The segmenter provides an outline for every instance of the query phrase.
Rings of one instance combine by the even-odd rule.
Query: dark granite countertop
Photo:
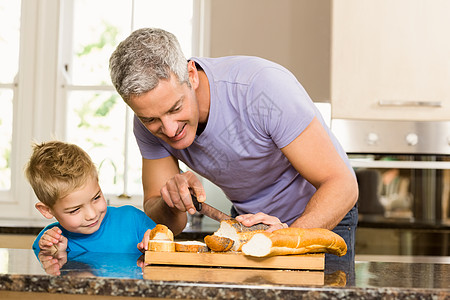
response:
[[[0,252],[0,291],[11,291],[47,293],[166,298],[209,299],[385,299],[450,299],[450,257],[425,258],[403,257],[397,261],[395,257],[377,257],[376,261],[356,261],[354,265],[345,266],[326,261],[324,271],[261,270],[218,268],[210,268],[154,266],[139,267],[138,263],[144,259],[141,255],[96,253],[70,254],[60,271],[60,275],[48,275],[32,250],[2,248]]]

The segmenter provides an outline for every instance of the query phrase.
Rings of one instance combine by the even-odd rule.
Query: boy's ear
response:
[[[54,216],[50,208],[46,205],[41,202],[39,202],[35,204],[35,207],[45,218],[50,219],[54,217]]]

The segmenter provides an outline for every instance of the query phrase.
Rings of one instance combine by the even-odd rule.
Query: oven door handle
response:
[[[350,163],[353,168],[371,168],[394,169],[450,169],[450,161],[399,161],[367,160],[363,159],[351,158]]]
[[[442,102],[440,101],[424,101],[404,100],[406,101],[398,100],[379,100],[377,105],[384,107],[442,107]]]

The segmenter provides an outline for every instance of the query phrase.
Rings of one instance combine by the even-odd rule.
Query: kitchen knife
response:
[[[209,204],[198,202],[197,198],[195,195],[191,194],[192,199],[194,206],[198,212],[211,218],[219,222],[223,220],[226,220],[235,219],[217,209],[209,205]],[[240,231],[265,230],[269,229],[269,225],[268,225],[261,223],[248,227],[239,222],[237,223],[241,226]]]
[[[215,208],[205,203],[199,203],[196,196],[191,194],[192,199],[194,206],[198,212],[211,218],[217,221],[227,220],[232,219],[230,216]]]

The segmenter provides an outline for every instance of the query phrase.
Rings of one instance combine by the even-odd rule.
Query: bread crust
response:
[[[173,241],[174,239],[173,232],[165,225],[161,224],[157,224],[151,231],[149,237],[150,240],[164,240]]]
[[[207,235],[204,239],[205,242],[208,247],[213,251],[218,252],[222,252],[229,251],[232,247],[234,243],[232,239],[215,235]]]

